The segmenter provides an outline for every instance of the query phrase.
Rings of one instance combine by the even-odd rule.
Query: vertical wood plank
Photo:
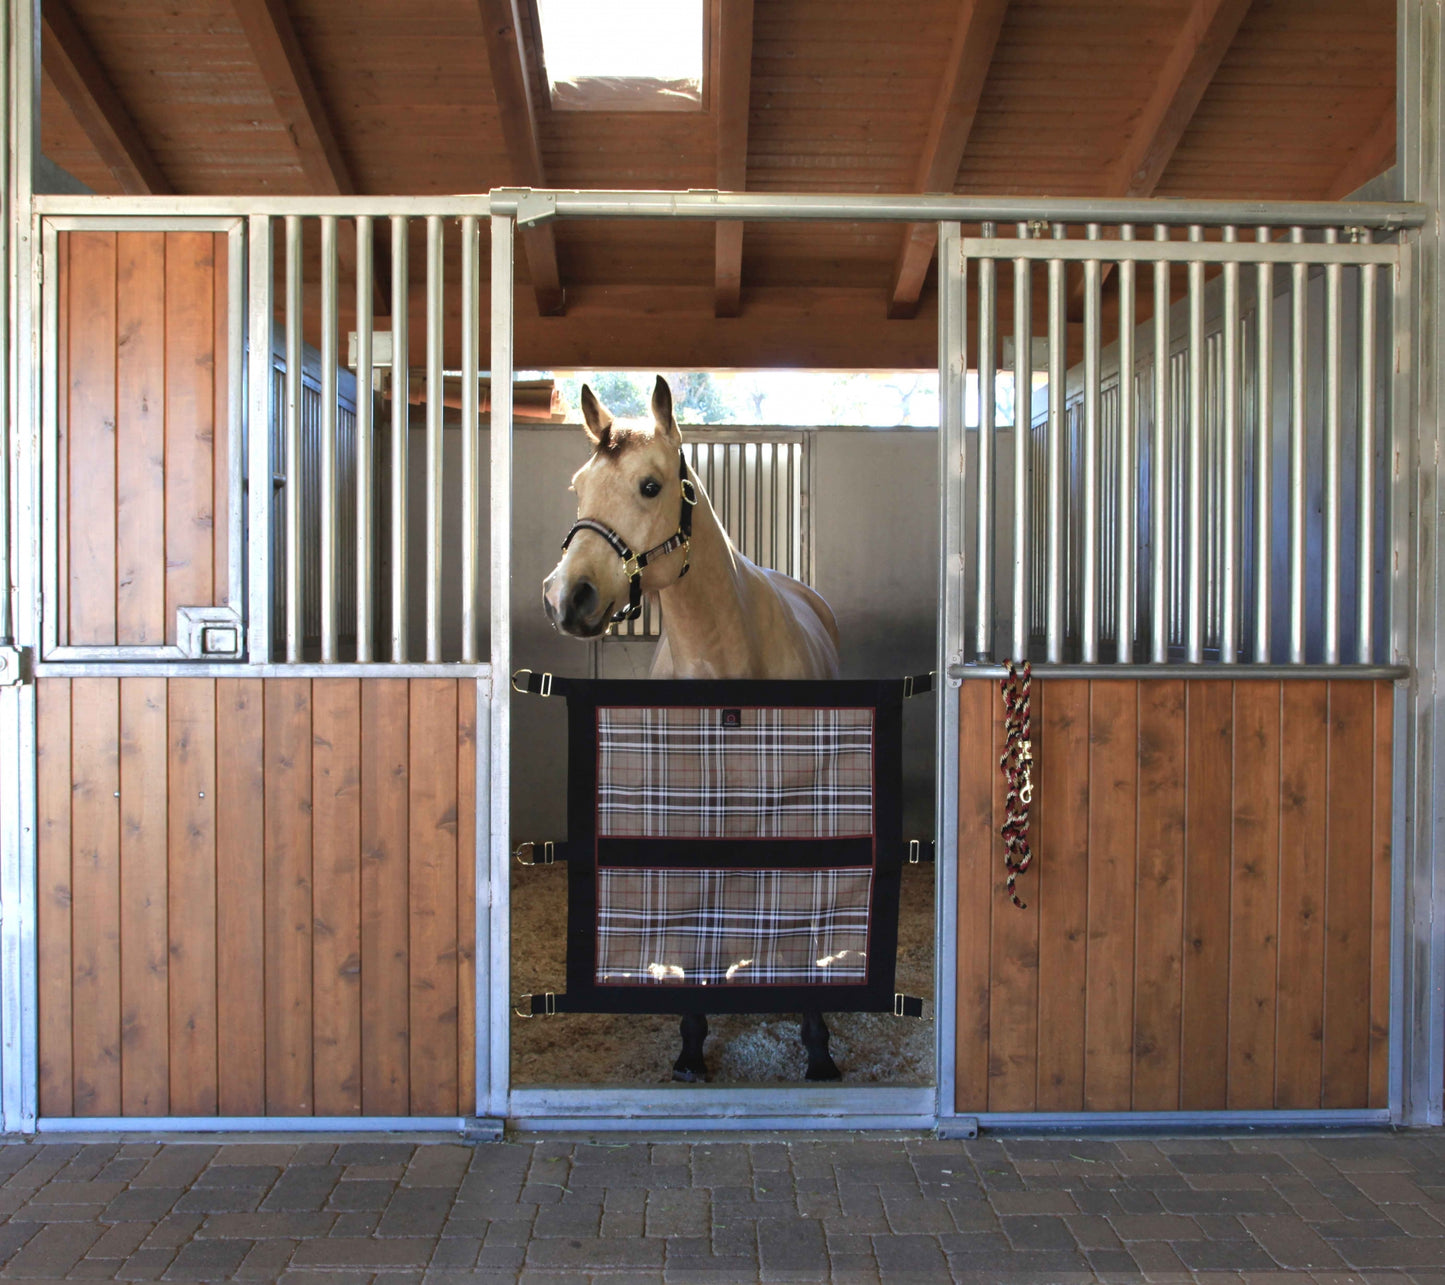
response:
[[[308,679],[270,679],[265,681],[265,899],[266,1107],[268,1115],[309,1114],[313,1111],[312,968],[312,864],[311,693]]]
[[[50,608],[55,614],[57,642],[68,643],[70,631],[70,499],[71,483],[69,467],[71,432],[70,328],[72,313],[70,302],[70,247],[73,233],[62,233],[57,236],[56,271],[57,340],[56,345],[56,470],[55,487],[56,519],[53,537],[57,568],[56,601]]]
[[[265,1113],[265,946],[264,913],[265,824],[263,684],[271,680],[226,678],[216,682],[216,859],[221,885],[216,907],[218,1110],[225,1115],[261,1115]]]
[[[1086,1110],[1128,1111],[1132,1097],[1135,949],[1136,825],[1139,779],[1138,747],[1139,681],[1095,681],[1090,686],[1088,755],[1089,763],[1088,841],[1087,1002],[1084,1106]]]
[[[71,909],[72,900],[71,759],[71,693],[69,680],[44,678],[36,682],[37,724],[37,860],[38,1041],[39,1111],[43,1117],[66,1117],[73,1113]]]
[[[1372,769],[1374,757],[1374,694],[1369,683],[1340,680],[1329,684],[1329,744],[1327,833],[1325,993],[1321,1104],[1327,1108],[1364,1108],[1369,1096],[1371,910],[1374,855],[1372,791],[1364,788],[1366,766]]]
[[[314,984],[316,1112],[325,1115],[355,1115],[361,1110],[360,799],[360,683],[352,679],[319,679],[313,682],[314,912],[313,968]]]
[[[1382,682],[1375,684],[1374,767],[1374,825],[1373,842],[1371,999],[1368,1107],[1379,1109],[1389,1106],[1390,951],[1393,776],[1394,684]]]
[[[228,593],[229,524],[229,382],[228,239],[225,233],[214,233],[213,238],[214,276],[212,330],[213,373],[212,388],[212,422],[214,426],[212,447],[213,587],[212,602],[218,605],[225,604]]]
[[[416,679],[411,682],[409,856],[411,1110],[413,1114],[451,1115],[457,1113],[457,935],[454,898],[457,863],[457,682],[449,679]]]
[[[161,644],[167,640],[166,582],[167,540],[165,502],[166,472],[166,317],[167,289],[164,233],[136,232],[117,235],[116,309],[117,313],[116,382],[116,589],[117,641],[126,644]]]
[[[1182,967],[1186,751],[1185,686],[1180,681],[1152,681],[1141,683],[1138,740],[1139,784],[1135,932],[1136,950],[1133,1048],[1135,1052],[1133,1108],[1140,1111],[1178,1110],[1180,1103],[1180,1059],[1182,1035]]]
[[[170,1056],[172,1113],[179,1115],[213,1115],[218,1109],[218,1005],[217,934],[218,880],[216,856],[216,680],[198,678],[171,680],[169,730],[170,789],[169,902],[171,975],[170,994]]]
[[[1278,963],[1279,883],[1280,683],[1249,681],[1235,685],[1235,713],[1232,901],[1233,941],[1230,963],[1228,1108],[1239,1110],[1272,1108],[1274,1095],[1276,995]]]
[[[1033,1111],[1037,1104],[1038,1026],[1039,875],[1037,867],[1019,882],[1018,889],[1028,908],[1021,910],[1012,904],[1005,890],[1006,874],[1002,839],[995,841],[991,873],[991,914],[989,1111]],[[1001,702],[994,701],[992,758],[996,766],[1003,752],[1005,740]],[[1001,772],[993,772],[995,835],[1005,815],[1005,786]],[[1034,754],[1046,753],[1041,744],[1048,732],[1043,729],[1035,742]],[[1036,792],[1049,789],[1041,770],[1036,778]],[[1048,698],[1043,699],[1040,719],[1047,717]],[[1042,684],[1034,685],[1034,697],[1039,700]]]
[[[169,1112],[169,1063],[167,913],[167,680],[160,678],[128,678],[120,681],[120,944],[122,1113],[155,1117]]]
[[[1322,1064],[1328,703],[1326,683],[1300,680],[1283,684],[1280,809],[1280,909],[1275,1102],[1276,1108],[1316,1108],[1320,1105]]]
[[[477,829],[476,756],[478,681],[467,679],[458,682],[458,751],[457,770],[458,816],[457,842],[458,1112],[467,1116],[476,1112],[476,911]]]
[[[1181,1106],[1186,1110],[1223,1109],[1227,1100],[1232,779],[1233,683],[1205,680],[1186,683],[1187,736],[1186,825],[1181,1091]]]
[[[984,1111],[988,1108],[989,1036],[992,877],[995,855],[995,827],[993,823],[994,778],[999,773],[993,751],[993,683],[981,681],[964,681],[959,688],[959,760],[957,910],[955,1109],[960,1112]]]
[[[362,1107],[364,1114],[405,1114],[410,1110],[408,897],[409,769],[409,683],[403,679],[362,680],[362,790],[361,794],[362,890]]]
[[[121,1114],[120,852],[119,680],[110,678],[76,678],[72,686],[72,1000],[74,1020],[74,1114],[115,1116]]]
[[[165,301],[165,382],[166,418],[164,497],[165,535],[165,599],[168,640],[175,641],[177,608],[213,602],[214,462],[214,233],[165,233],[166,290]]]
[[[1089,830],[1090,785],[1089,736],[1089,683],[1053,680],[1034,683],[1035,799],[1031,839],[1037,850],[1036,863],[1019,885],[1023,899],[1037,905],[1038,961],[1038,1033],[1037,1110],[1078,1111],[1084,1108],[1086,925],[1090,871]],[[994,913],[1012,917],[1019,913],[1004,900],[998,900]]]
[[[67,476],[69,481],[67,546],[69,615],[67,633],[70,644],[114,645],[116,638],[116,236],[108,233],[70,233],[69,289],[67,342],[69,375]]]

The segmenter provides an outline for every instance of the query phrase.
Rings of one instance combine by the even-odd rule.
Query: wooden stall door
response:
[[[1388,1060],[1392,686],[1360,681],[1101,680],[1035,682],[1033,867],[1018,883],[1026,910],[1015,909],[1004,892],[1001,702],[992,683],[965,681],[960,692],[957,1112],[1119,1112],[1382,1108],[1388,1105]]]
[[[447,679],[85,678],[38,681],[40,1115],[44,1116],[464,1116],[474,1114],[475,681]]]
[[[228,246],[223,232],[60,232],[55,266],[57,307],[55,548],[57,601],[46,604],[59,646],[162,646],[176,642],[178,607],[225,605],[228,599]]]

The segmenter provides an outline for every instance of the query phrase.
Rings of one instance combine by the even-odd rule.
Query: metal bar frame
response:
[[[1328,264],[1343,265],[1393,262],[1397,253],[1392,243],[1274,243],[1240,242],[1236,240],[1206,241],[1201,237],[1186,241],[1158,243],[1107,240],[1096,243],[1091,239],[1066,241],[1054,252],[1053,243],[1028,242],[1012,238],[974,238],[964,241],[965,256],[981,260],[1026,258],[1032,260],[1062,259],[1070,262],[1141,263],[1165,262],[1172,264]],[[1324,232],[1338,232],[1338,226],[1330,225]],[[1203,224],[1196,222],[1189,226],[1203,229]]]

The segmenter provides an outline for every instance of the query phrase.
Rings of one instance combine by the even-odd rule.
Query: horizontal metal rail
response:
[[[1302,664],[1240,664],[1218,665],[1187,662],[1134,664],[1130,665],[1040,662],[1032,665],[1032,679],[1065,679],[1218,680],[1239,681],[1322,680],[1406,681],[1411,674],[1410,666],[1402,665]],[[950,680],[1000,680],[1008,674],[1005,665],[977,663],[950,666],[946,674]]]
[[[265,215],[408,216],[514,215],[522,227],[554,218],[672,218],[698,220],[788,221],[792,220],[1013,222],[1038,220],[1048,223],[1236,224],[1252,226],[1359,227],[1388,231],[1422,226],[1426,213],[1423,205],[1400,202],[1294,202],[990,197],[913,194],[845,195],[806,193],[749,194],[708,191],[576,191],[503,188],[484,194],[414,197],[325,197],[36,195],[35,211],[45,215],[156,217]]]
[[[964,239],[963,250],[970,257],[988,260],[1000,259],[1059,260],[1071,262],[1160,262],[1186,264],[1252,263],[1335,264],[1394,263],[1399,252],[1389,243],[1276,242],[1087,240],[1062,242],[1012,238]],[[1329,231],[1352,225],[1344,222],[1331,223]]]

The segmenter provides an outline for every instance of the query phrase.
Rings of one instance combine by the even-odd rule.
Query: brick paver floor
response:
[[[130,1140],[0,1142],[0,1278],[200,1281],[401,1282],[830,1282],[1313,1281],[1328,1285],[1407,1281],[1445,1285],[1445,1131],[1139,1138],[989,1136],[969,1141],[868,1134],[749,1138],[523,1137],[496,1144],[388,1136],[145,1142]]]

